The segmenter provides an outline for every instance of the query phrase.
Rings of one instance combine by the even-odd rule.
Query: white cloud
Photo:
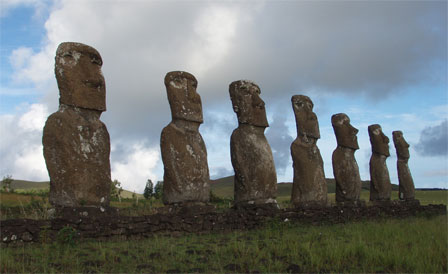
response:
[[[130,147],[118,159],[113,158],[112,166],[115,177],[131,188],[142,189],[147,179],[161,172],[160,157],[156,154],[161,130],[171,119],[163,81],[166,72],[173,70],[186,70],[196,75],[199,82],[198,92],[202,95],[205,122],[202,128],[209,153],[209,166],[211,171],[230,167],[228,137],[236,124],[228,93],[228,86],[231,81],[248,78],[260,84],[269,115],[274,100],[282,100],[282,108],[289,108],[288,121],[293,121],[289,100],[291,94],[304,90],[312,90],[323,133],[328,133],[319,142],[326,167],[326,173],[331,176],[331,153],[336,144],[330,128],[324,129],[325,124],[329,126],[330,103],[318,102],[317,96],[327,97],[329,90],[334,98],[343,93],[353,97],[368,93],[373,97],[382,98],[394,91],[415,83],[423,84],[446,75],[446,3],[402,1],[380,2],[337,1],[333,2],[284,1],[246,4],[238,1],[83,1],[62,0],[55,1],[45,25],[46,35],[40,51],[32,52],[25,48],[18,48],[10,59],[15,69],[15,79],[20,82],[31,82],[42,94],[46,105],[52,110],[56,107],[58,96],[54,74],[54,56],[58,44],[65,41],[81,42],[95,47],[103,57],[103,71],[106,81],[108,111],[101,115],[111,134],[112,143]],[[351,110],[354,123],[360,130],[359,138],[361,149],[356,155],[364,178],[369,175],[364,154],[369,154],[370,148],[366,127],[374,120],[380,122],[388,119],[372,111],[354,102]],[[431,121],[422,116],[410,115],[393,118],[383,126],[388,133],[400,124],[411,144],[418,141],[418,128]],[[40,122],[30,116],[2,116],[2,131],[20,127],[20,131],[33,136],[35,145],[40,144],[37,127]],[[31,143],[25,151],[13,135],[8,134],[2,138],[1,152],[8,150],[8,158],[38,150]],[[39,1],[2,1],[9,7],[25,4],[34,5]],[[223,121],[230,117],[235,123],[224,129]],[[436,71],[431,66],[441,60],[444,65]],[[216,109],[220,120],[207,115]],[[14,94],[14,91],[1,88],[1,94]],[[442,107],[434,110],[441,114],[447,114]],[[292,123],[290,131],[296,132]],[[6,166],[12,167],[14,160]]]
[[[22,115],[18,121],[18,125],[22,130],[27,132],[32,131],[37,131],[37,132],[41,133],[48,115],[48,111],[46,107],[44,105],[40,104],[33,104],[32,106],[31,104],[29,111]]]
[[[20,179],[24,179],[40,181],[48,181],[48,174],[43,156],[43,146],[36,144],[31,144],[25,148],[18,154],[13,163],[13,169],[12,173],[14,178]]]
[[[331,2],[286,2],[246,3],[242,2],[138,1],[78,1],[62,0],[56,2],[45,24],[47,35],[41,50],[30,57],[26,66],[16,71],[16,79],[31,81],[50,97],[57,98],[57,89],[46,87],[55,82],[53,70],[55,50],[59,43],[66,41],[75,41],[85,43],[98,49],[104,60],[103,70],[106,80],[109,112],[104,115],[107,124],[116,125],[120,130],[111,129],[112,134],[130,134],[139,139],[144,132],[149,132],[150,141],[156,141],[162,127],[170,119],[163,83],[165,73],[172,70],[187,70],[196,75],[199,82],[199,92],[203,97],[204,109],[229,99],[227,91],[229,82],[242,78],[253,79],[261,85],[265,97],[277,97],[299,90],[315,90],[318,95],[324,90],[358,94],[363,91],[380,97],[410,83],[430,81],[425,70],[430,70],[435,60],[446,60],[446,32],[428,32],[433,26],[442,23],[444,16],[439,6],[445,4],[385,2],[377,3]],[[433,18],[430,23],[420,19],[429,15]],[[146,122],[146,117],[162,117]],[[446,67],[436,71],[443,75]],[[394,42],[391,47],[391,36]]]
[[[119,159],[111,165],[112,173],[112,180],[116,179],[121,182],[122,187],[127,190],[142,193],[145,187],[146,181],[150,178],[154,183],[157,182],[155,173],[153,170],[160,159],[159,149],[153,148],[145,147],[142,142],[131,144],[125,144],[131,148],[130,150],[124,159]]]
[[[236,8],[217,6],[211,6],[201,12],[201,14],[193,27],[195,36],[192,47],[194,49],[188,61],[191,65],[191,67],[196,68],[197,77],[201,76],[209,69],[220,62],[228,55],[231,46],[236,42],[232,40],[235,36],[237,29],[238,18],[241,16],[240,11]]]
[[[0,139],[0,153],[2,156],[0,167],[0,175],[10,174],[16,179],[20,179],[40,181],[48,180],[48,175],[43,156],[42,143],[42,132],[45,121],[48,115],[46,106],[39,104],[34,104],[22,109],[22,111],[15,115],[0,115],[0,131],[2,135]]]
[[[13,51],[10,61],[15,71],[13,78],[14,82],[19,83],[33,83],[36,87],[49,86],[54,80],[54,55],[56,50],[56,46],[46,46],[46,48],[39,52],[31,55],[32,50],[27,48],[20,48]]]

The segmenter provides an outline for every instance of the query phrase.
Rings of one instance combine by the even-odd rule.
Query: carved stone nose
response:
[[[254,96],[253,99],[253,106],[260,108],[264,108],[265,106],[265,102],[258,96]]]

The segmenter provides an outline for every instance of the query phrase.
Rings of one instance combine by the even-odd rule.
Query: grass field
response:
[[[257,230],[221,233],[167,235],[157,234],[149,237],[113,238],[107,240],[89,239],[80,240],[75,237],[75,231],[61,231],[57,241],[49,242],[43,233],[41,239],[42,243],[5,245],[0,246],[0,273],[17,272],[64,273],[117,272],[135,273],[150,272],[155,273],[202,272],[225,273],[238,272],[249,273],[266,272],[273,273],[296,272],[406,272],[447,273],[448,231],[446,215],[433,217],[415,217],[403,219],[387,219],[335,225],[314,226],[288,222],[284,223],[272,222]],[[47,191],[27,189],[22,193],[0,193],[0,204],[1,218],[25,217],[30,218],[45,218],[46,211],[49,207]],[[136,216],[153,213],[155,208],[163,206],[160,200],[129,199],[124,198],[121,202],[113,200],[110,205],[120,208],[121,214]],[[416,197],[424,204],[447,204],[447,191],[416,191]],[[285,190],[290,186],[280,186],[278,200],[283,207],[289,207],[290,194]],[[228,188],[213,188],[214,195],[221,197],[227,197]],[[362,191],[362,199],[368,201],[370,192]],[[231,201],[220,202],[219,206],[227,207],[231,205]],[[334,203],[334,193],[329,195],[329,200]],[[398,194],[394,190],[392,198],[397,200]]]
[[[27,195],[20,193],[0,193],[0,205],[4,207],[9,207],[26,206],[30,204],[33,200],[38,200],[43,201],[43,198],[37,195]]]
[[[215,180],[211,180],[211,188],[214,193],[221,197],[230,198],[228,197],[233,197],[234,185],[234,176],[228,176]],[[278,190],[277,191],[277,197],[290,197],[292,190],[292,183],[279,183],[277,186]],[[335,193],[336,184],[335,186],[335,180],[331,178],[326,178],[327,184],[328,194]],[[362,191],[369,191],[370,187],[370,181],[362,181]],[[398,185],[392,184],[392,191],[398,191]]]
[[[125,240],[115,239],[107,241],[89,240],[67,243],[20,244],[0,249],[0,272],[37,272],[41,273],[60,272],[66,273],[117,272],[133,273],[140,272],[172,273],[185,272],[217,272],[221,273],[238,272],[248,273],[253,272],[271,273],[292,272],[353,272],[357,273],[374,272],[406,272],[447,273],[447,219],[445,215],[431,218],[419,217],[403,219],[364,222],[339,225],[308,226],[289,223],[271,223],[260,229],[252,231],[197,235],[193,234],[172,236],[157,235],[149,238],[133,238]]]
[[[37,182],[22,180],[14,180],[11,184],[11,188],[17,193],[31,193],[35,192],[36,193],[48,191],[50,186],[50,182],[46,181],[47,182]],[[134,193],[134,192],[126,190],[121,191],[121,197],[124,198],[132,198]],[[135,194],[135,195],[142,199],[144,198],[142,194],[136,193]],[[1,189],[2,185],[0,182],[0,187]]]
[[[40,218],[47,218],[46,212],[51,206],[48,202],[48,192],[34,191],[28,191],[24,193],[17,192],[13,193],[8,193],[0,192],[0,219],[23,218],[39,219]],[[120,209],[121,214],[133,216],[153,214],[156,208],[164,206],[161,200],[146,200],[138,195],[138,200],[130,198],[133,194],[128,192],[127,198],[123,198],[120,203],[117,199],[110,202],[112,206]],[[422,191],[416,190],[416,196],[422,205],[435,204],[448,204],[448,191],[444,190],[434,191]],[[292,207],[289,195],[277,197],[277,201],[282,208]],[[232,200],[230,199],[226,202],[222,202],[217,205],[221,208],[230,208],[232,205]],[[367,202],[369,201],[369,191],[363,191],[361,195],[361,199]],[[335,193],[330,193],[327,198],[331,204],[335,205]],[[392,200],[398,200],[398,192],[392,191]],[[221,198],[227,197],[224,192],[219,192],[214,194]]]

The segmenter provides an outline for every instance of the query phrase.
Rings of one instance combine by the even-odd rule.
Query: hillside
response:
[[[49,189],[49,183],[48,181],[44,182],[38,182],[22,180],[14,180],[11,184],[11,188],[15,190],[42,190]],[[132,197],[133,192],[127,190],[123,190],[121,194],[122,199],[123,198],[132,198],[133,196]],[[140,198],[138,199],[142,199],[144,198],[142,194],[135,194]],[[0,188],[4,187],[3,186],[0,180]]]
[[[233,197],[233,193],[234,175],[222,178],[215,180],[211,180],[211,188],[214,194],[221,197]],[[292,183],[284,182],[280,182],[278,185],[277,197],[285,196],[290,196],[292,189]],[[335,193],[335,179],[331,178],[327,178],[328,193]],[[370,188],[370,181],[362,181],[362,189],[368,191]],[[398,191],[398,185],[392,183],[392,191]]]
[[[11,184],[11,188],[16,190],[17,189],[25,189],[29,190],[33,189],[35,190],[48,189],[49,187],[49,183],[48,181],[44,182],[38,182],[22,180],[13,180],[13,182]],[[3,186],[0,180],[0,187],[4,187]]]
[[[214,180],[211,180],[211,189],[216,196],[228,198],[233,198],[234,185],[234,177],[233,175]],[[22,180],[13,180],[11,185],[12,189],[35,190],[49,189],[49,182],[37,182]],[[278,197],[285,196],[290,196],[292,189],[292,183],[284,182],[278,183],[278,190],[277,195]],[[328,193],[335,193],[335,180],[331,178],[327,178],[328,189]],[[132,192],[127,190],[123,190],[121,197],[125,198],[132,198]],[[370,188],[370,181],[362,181],[362,189],[368,191]],[[398,191],[398,185],[392,183],[392,191]],[[143,194],[137,194],[139,198],[143,198]],[[0,183],[0,187],[2,187],[1,182]]]
[[[129,198],[129,199],[133,198],[133,194],[135,193],[127,190],[123,190],[120,195],[122,199],[123,198]],[[143,194],[136,193],[136,195],[138,198],[139,199],[144,199],[144,198]]]

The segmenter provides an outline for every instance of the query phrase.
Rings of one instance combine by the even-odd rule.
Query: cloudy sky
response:
[[[345,112],[358,130],[360,149],[356,153],[362,179],[369,180],[368,164],[371,153],[367,125],[379,123],[389,138],[391,155],[387,162],[393,184],[398,182],[396,168],[396,155],[392,140],[392,130],[402,130],[411,148],[409,165],[417,187],[447,187],[448,167],[447,15],[447,1],[229,1],[57,0],[53,1],[31,0],[1,0],[0,15],[1,25],[0,154],[0,177],[9,174],[18,179],[43,181],[49,179],[42,153],[41,137],[45,119],[58,108],[58,91],[54,74],[54,57],[57,46],[64,41],[80,42],[95,47],[103,57],[103,71],[106,81],[108,110],[101,116],[111,135],[111,156],[112,178],[120,180],[126,189],[143,191],[146,179],[161,180],[163,175],[159,144],[161,130],[171,119],[163,78],[168,71],[183,70],[194,74],[198,80],[198,91],[203,101],[204,123],[200,129],[206,144],[211,178],[233,175],[230,159],[230,135],[238,123],[229,98],[228,85],[233,81],[243,79],[253,80],[260,86],[270,125],[266,134],[273,150],[279,182],[291,182],[293,174],[289,146],[296,137],[295,122],[290,100],[293,94],[306,94],[313,100],[320,124],[321,138],[318,143],[324,161],[326,177],[333,177],[331,158],[336,142],[330,120],[332,114]]]

